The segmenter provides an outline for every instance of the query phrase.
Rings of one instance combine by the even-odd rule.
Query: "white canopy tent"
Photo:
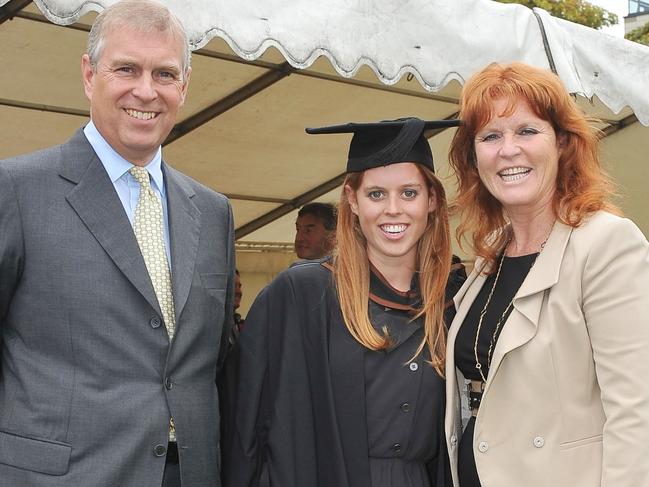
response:
[[[289,249],[294,233],[295,208],[311,200],[337,201],[349,136],[309,137],[303,127],[354,121],[370,121],[412,115],[424,118],[454,117],[462,81],[490,62],[519,60],[556,71],[587,112],[602,119],[604,160],[620,186],[622,208],[648,233],[649,216],[645,186],[649,181],[649,92],[649,48],[547,15],[546,11],[484,0],[269,0],[245,2],[230,0],[165,0],[166,4],[183,20],[195,48],[190,93],[179,122],[165,144],[165,157],[171,164],[231,198],[236,220],[240,266],[244,272],[273,274],[292,257],[271,252]],[[0,54],[4,68],[0,72],[0,157],[7,157],[64,141],[88,119],[88,104],[83,94],[78,65],[95,13],[117,0],[0,0]],[[430,140],[439,174],[450,177],[446,160],[452,129],[431,134]],[[447,191],[453,194],[453,179],[447,178]]]

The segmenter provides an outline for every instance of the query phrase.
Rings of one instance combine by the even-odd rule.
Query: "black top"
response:
[[[489,348],[492,348],[491,359],[501,332],[511,311],[511,308],[503,315],[536,260],[538,253],[515,257],[504,257],[500,274],[482,322],[478,343],[478,356],[484,376],[488,376],[490,359],[488,360]],[[455,363],[466,379],[483,380],[476,366],[474,346],[480,316],[496,278],[496,272],[487,278],[467,314],[458,332],[455,343]],[[472,417],[463,434],[458,453],[458,470],[461,487],[480,487],[472,446],[476,418]],[[496,325],[502,316],[501,326],[496,331]]]
[[[493,338],[492,359],[497,340],[501,333],[511,309],[503,318],[499,329],[496,334],[496,326],[503,313],[520,287],[539,253],[526,255],[515,257],[504,257],[501,272],[492,297],[483,320],[478,341],[478,356],[484,376],[488,376],[489,367],[488,352]],[[480,373],[476,368],[474,345],[480,314],[484,307],[496,277],[495,271],[485,281],[460,328],[455,343],[455,365],[466,378],[472,380],[482,380]]]
[[[371,487],[425,487],[440,485],[434,477],[432,485],[427,470],[427,464],[439,454],[443,428],[444,382],[426,361],[431,359],[427,349],[422,356],[413,358],[423,338],[423,316],[413,320],[412,308],[419,305],[418,279],[415,273],[409,292],[401,292],[391,287],[376,269],[371,269],[369,315],[373,326],[380,334],[386,329],[391,340],[389,349],[379,352],[366,350],[364,360],[366,401],[366,413],[371,481]]]

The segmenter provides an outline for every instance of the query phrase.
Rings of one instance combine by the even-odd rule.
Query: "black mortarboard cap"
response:
[[[424,134],[426,130],[459,126],[460,121],[456,119],[424,121],[414,117],[371,123],[354,123],[316,128],[306,128],[306,132],[310,134],[354,133],[349,150],[346,172],[358,172],[377,167],[403,162],[409,162],[418,163],[434,171],[433,159],[430,147]]]

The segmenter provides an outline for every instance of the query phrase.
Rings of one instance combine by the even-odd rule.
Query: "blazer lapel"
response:
[[[151,306],[160,313],[157,299],[131,225],[112,184],[101,162],[86,139],[84,133],[80,129],[71,140],[62,146],[62,157],[59,175],[75,184],[72,190],[66,195],[66,199],[94,237],[125,276],[144,297]]]
[[[446,373],[447,389],[447,410],[459,417],[460,406],[460,394],[462,391],[461,383],[463,380],[460,376],[459,372],[456,371],[454,354],[456,338],[460,327],[464,321],[469,310],[472,304],[483,285],[487,276],[480,272],[484,266],[484,261],[478,259],[475,264],[474,268],[461,288],[453,298],[456,309],[456,314],[449,329],[447,340]],[[455,432],[457,435],[455,420],[456,418],[449,414],[445,418],[445,429],[448,434]]]
[[[172,168],[163,163],[163,171],[165,179],[169,217],[169,228],[172,268],[172,282],[177,326],[188,297],[192,282],[197,255],[201,226],[200,211],[191,200],[196,195],[190,185]]]
[[[533,338],[537,331],[540,315],[546,295],[545,291],[557,283],[565,249],[573,228],[557,221],[551,234],[547,241],[545,246],[515,296],[513,302],[513,309],[506,326],[504,326],[495,348],[486,387],[488,387],[491,378],[494,377],[500,364],[507,353],[523,345]]]

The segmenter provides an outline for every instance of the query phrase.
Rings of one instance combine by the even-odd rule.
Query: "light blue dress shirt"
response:
[[[126,160],[113,149],[98,131],[91,120],[84,128],[84,134],[102,163],[114,187],[131,224],[133,224],[140,191],[140,186],[136,179],[128,171],[134,165]],[[169,263],[171,264],[171,259],[167,202],[164,180],[161,165],[161,148],[159,148],[153,158],[145,167],[150,174],[152,189],[160,199],[163,211],[165,247]]]

